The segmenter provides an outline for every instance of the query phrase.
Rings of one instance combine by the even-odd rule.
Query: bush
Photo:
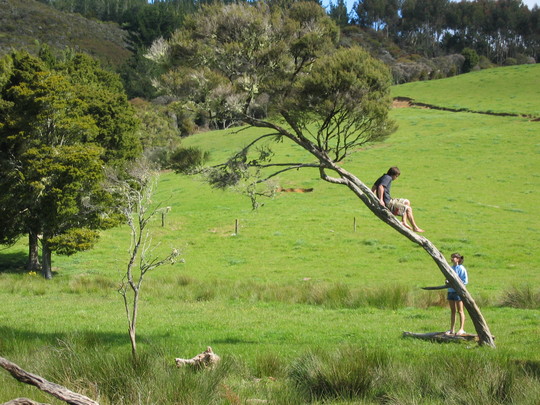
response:
[[[516,57],[517,62],[519,65],[526,64],[535,64],[536,62],[537,61],[533,57],[522,54],[517,54]]]
[[[482,69],[487,69],[492,68],[495,66],[487,57],[482,55],[479,58],[478,66]]]
[[[187,148],[178,148],[172,155],[169,160],[168,167],[178,173],[188,173],[197,167],[203,165],[209,159],[210,155],[208,151],[203,151],[196,147],[191,147]]]
[[[56,252],[57,254],[70,256],[78,252],[91,249],[99,239],[99,232],[85,228],[78,228],[76,229],[71,229],[62,234],[61,234],[49,239],[49,245],[51,250]]]
[[[465,58],[462,67],[462,71],[463,73],[467,73],[473,70],[474,67],[478,65],[479,61],[479,57],[476,51],[470,48],[464,48],[461,54]]]

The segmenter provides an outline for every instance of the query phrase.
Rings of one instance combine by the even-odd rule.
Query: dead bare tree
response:
[[[173,249],[165,258],[158,258],[153,253],[157,245],[153,246],[149,225],[151,220],[162,211],[159,205],[152,204],[152,198],[158,179],[157,173],[153,172],[145,161],[140,161],[133,165],[128,179],[121,179],[113,174],[109,175],[109,181],[111,185],[111,191],[118,195],[123,203],[121,207],[121,211],[125,218],[130,229],[130,236],[129,261],[118,290],[123,299],[128,325],[128,332],[132,350],[132,355],[135,360],[137,356],[136,334],[140,294],[143,281],[147,273],[166,264],[174,264],[179,254],[179,250]]]

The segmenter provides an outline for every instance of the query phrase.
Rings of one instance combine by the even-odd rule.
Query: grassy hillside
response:
[[[121,65],[131,54],[126,45],[126,33],[115,24],[89,20],[77,14],[64,13],[37,1],[29,0],[2,0],[0,4],[0,55],[6,54],[12,49],[25,49],[31,52],[36,52],[39,48],[39,44],[47,44],[53,48],[62,50],[68,47],[79,51],[83,51],[99,59],[103,62],[114,66]]]
[[[533,64],[483,70],[441,80],[410,83],[394,87],[392,93],[394,97],[409,97],[416,101],[441,107],[456,109],[465,109],[473,111],[518,114],[540,117],[540,64]]]
[[[418,287],[440,284],[445,280],[427,254],[377,219],[347,190],[320,181],[315,171],[294,171],[275,180],[282,188],[314,188],[311,193],[280,193],[254,213],[248,199],[232,191],[212,190],[199,179],[163,172],[155,200],[171,207],[163,228],[159,217],[152,225],[158,254],[179,247],[186,262],[160,269],[147,277],[143,290],[138,332],[145,370],[132,375],[122,368],[129,352],[123,309],[115,288],[127,263],[128,229],[120,228],[105,232],[96,249],[69,257],[53,257],[55,277],[51,282],[23,271],[26,249],[24,242],[0,253],[0,354],[108,404],[185,403],[246,403],[250,399],[268,399],[277,404],[319,403],[301,388],[314,374],[302,374],[303,363],[317,370],[325,364],[336,374],[340,368],[331,361],[351,359],[344,373],[358,379],[329,403],[467,403],[484,404],[503,403],[536,404],[540,399],[537,383],[540,358],[538,350],[540,313],[538,306],[539,264],[538,176],[539,123],[520,118],[408,108],[391,111],[400,129],[385,142],[363,149],[342,164],[369,184],[394,164],[403,172],[392,188],[393,194],[411,199],[418,224],[446,256],[457,250],[464,256],[470,279],[469,290],[478,302],[496,338],[497,350],[475,350],[471,345],[439,345],[400,338],[402,331],[430,332],[448,329],[448,313],[443,292],[425,292]],[[230,130],[196,135],[186,139],[186,145],[197,145],[211,151],[213,162],[218,162],[259,133],[251,130],[237,132]],[[209,345],[224,358],[225,365],[212,374],[184,374],[172,368],[173,357],[192,357]],[[38,397],[6,375],[0,373],[0,402],[20,396]],[[292,160],[308,159],[296,146],[277,144],[276,153]],[[482,110],[493,108],[491,96],[500,90],[486,86],[476,89],[478,100],[487,100]],[[423,100],[448,88],[444,79],[414,97]],[[521,303],[530,298],[529,310],[512,307],[508,301],[522,295]],[[504,112],[514,108],[514,101],[506,98],[497,103]],[[407,95],[424,88],[424,82],[407,85]],[[344,387],[348,377],[327,373]],[[461,76],[465,83],[483,72]],[[537,71],[525,69],[518,71],[525,77]],[[360,376],[368,381],[359,392]],[[239,232],[234,236],[235,220],[239,220]],[[540,98],[531,100],[539,108]],[[469,319],[465,329],[473,331]],[[358,369],[364,363],[370,371]],[[400,86],[394,94],[404,94]]]

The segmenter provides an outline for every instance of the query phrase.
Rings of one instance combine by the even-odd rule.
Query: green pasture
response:
[[[410,83],[392,87],[392,93],[393,97],[409,97],[418,102],[454,109],[465,109],[471,111],[518,114],[536,117],[540,117],[540,66],[536,64],[530,64],[484,70],[473,72],[467,74],[439,80]]]
[[[249,199],[232,190],[213,190],[199,178],[162,172],[154,201],[171,209],[164,218],[156,217],[151,228],[157,256],[176,248],[182,251],[184,262],[161,268],[148,275],[143,286],[138,331],[140,351],[149,357],[149,366],[169,377],[162,390],[176,392],[171,382],[193,378],[195,387],[205,383],[173,368],[174,357],[193,357],[209,345],[224,359],[225,367],[212,376],[220,380],[217,398],[158,400],[160,391],[144,386],[146,374],[133,376],[125,385],[138,387],[139,403],[245,403],[250,398],[266,398],[278,403],[319,402],[285,383],[301,372],[298,362],[306,358],[330,362],[348,350],[358,356],[375,356],[382,378],[373,378],[370,396],[334,398],[333,403],[512,403],[534,404],[540,397],[536,384],[540,378],[539,237],[540,123],[521,118],[409,108],[391,111],[400,129],[384,142],[364,147],[341,164],[369,185],[392,165],[400,166],[402,174],[392,187],[393,196],[410,198],[418,225],[426,230],[425,234],[447,257],[456,250],[464,256],[470,279],[469,288],[496,338],[497,350],[481,349],[472,344],[435,344],[400,337],[403,331],[428,332],[448,330],[449,316],[443,292],[423,291],[420,286],[441,285],[445,280],[428,254],[380,221],[347,189],[320,181],[315,170],[290,171],[274,180],[282,188],[313,188],[313,192],[278,193],[253,212]],[[130,349],[124,310],[116,286],[127,264],[130,231],[123,227],[104,232],[95,249],[69,257],[53,256],[54,279],[49,281],[23,270],[27,249],[24,241],[0,252],[0,355],[100,400],[100,404],[131,403],[119,394],[108,394],[107,383],[84,383],[112,380],[97,374],[97,369],[119,367],[115,359],[129,357]],[[436,104],[435,94],[445,94],[449,102],[475,110],[492,110],[540,115],[538,87],[523,84],[539,78],[540,70],[534,65],[468,74],[450,79],[397,86],[393,93]],[[263,132],[231,129],[188,137],[183,144],[210,150],[215,164]],[[22,395],[57,404],[0,372],[0,403]],[[462,397],[462,390],[483,385],[477,379],[491,369],[497,386],[511,386],[512,395],[489,391],[481,400]],[[508,90],[488,87],[496,73],[516,81],[516,98],[493,99]],[[276,155],[294,162],[310,160],[298,147],[280,143],[275,145]],[[449,377],[458,363],[477,371],[468,383]],[[469,89],[470,98],[449,93],[453,82]],[[487,85],[473,89],[470,80],[483,76]],[[511,298],[521,294],[528,305],[511,305]],[[379,385],[385,379],[392,382],[392,388]],[[469,318],[465,329],[474,332]]]

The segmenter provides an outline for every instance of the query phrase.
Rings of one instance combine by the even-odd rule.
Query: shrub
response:
[[[462,72],[465,73],[472,71],[474,67],[478,65],[479,61],[479,57],[476,51],[470,48],[465,48],[461,53],[465,59],[464,60],[462,67]]]
[[[78,252],[91,249],[99,239],[99,232],[85,228],[69,229],[64,233],[49,239],[50,249],[58,254],[70,256]]]
[[[208,151],[203,151],[196,147],[191,147],[187,148],[179,148],[174,152],[170,158],[169,163],[169,168],[173,169],[176,173],[188,173],[195,168],[202,165],[209,159],[210,155]]]
[[[485,56],[483,55],[479,57],[479,59],[478,66],[482,69],[486,69],[493,68],[495,65]]]

